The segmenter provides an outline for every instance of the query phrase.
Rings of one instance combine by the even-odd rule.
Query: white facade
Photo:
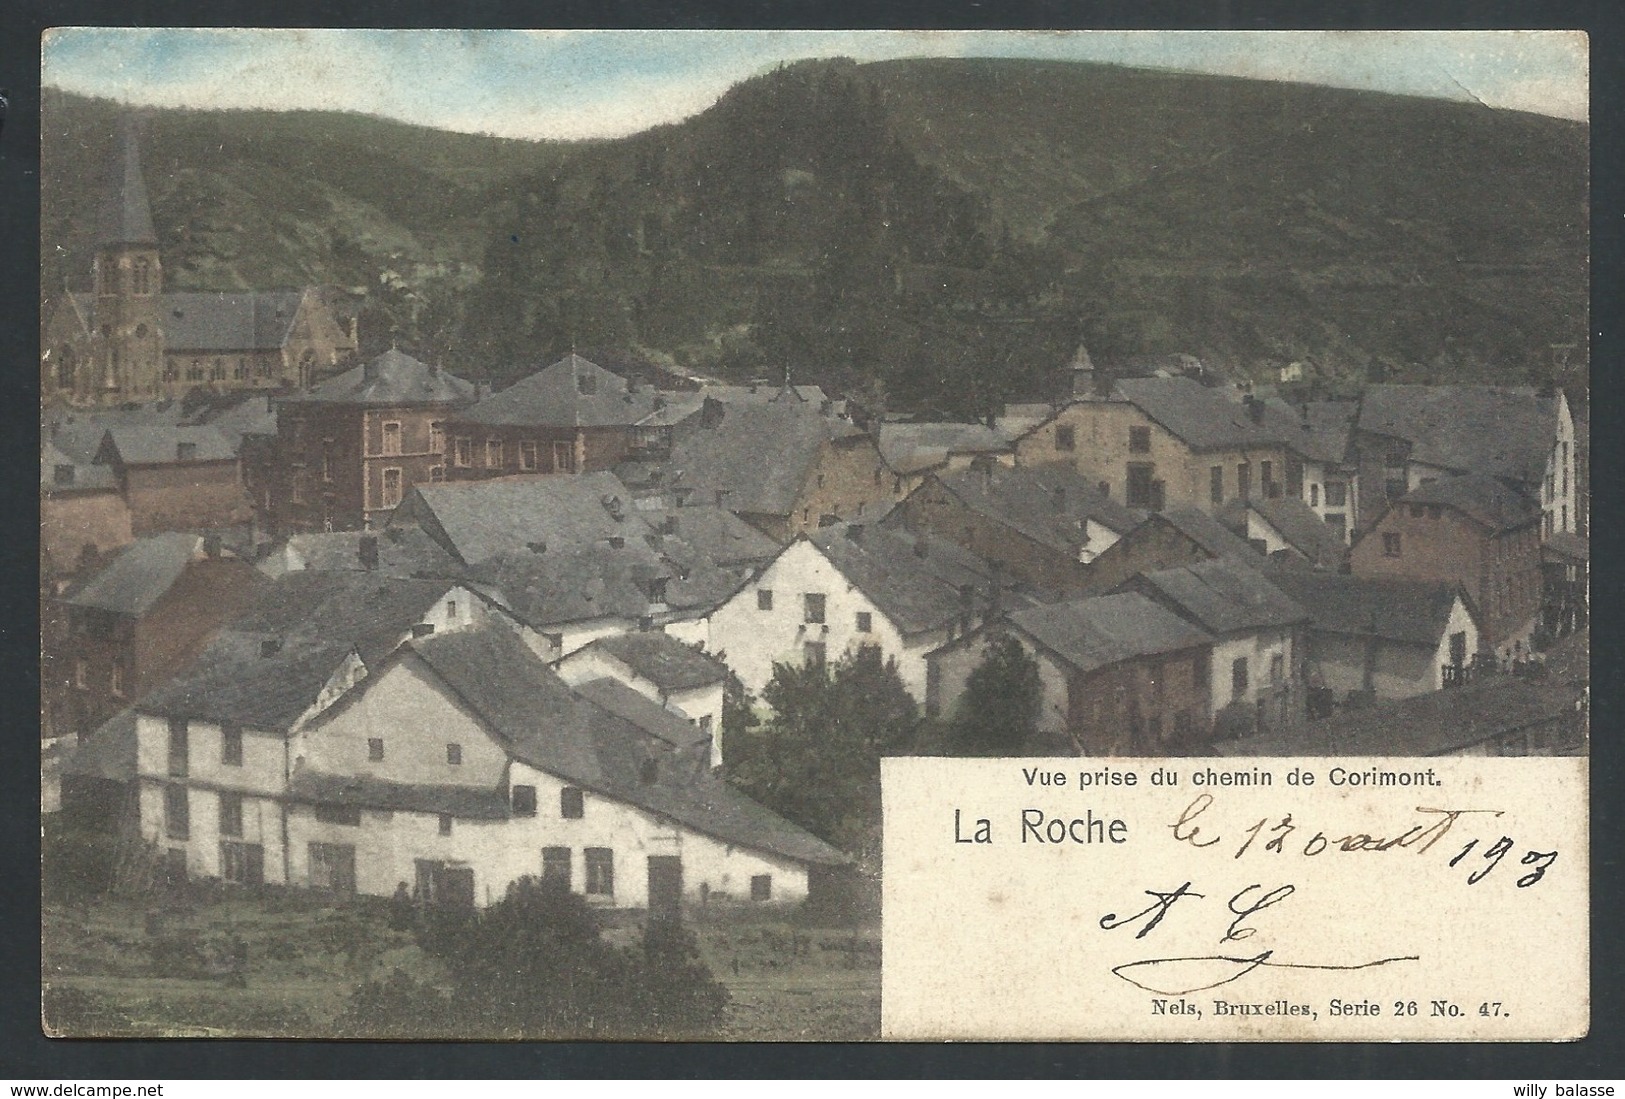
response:
[[[1321,462],[1304,461],[1303,502],[1334,529],[1341,530],[1345,544],[1349,544],[1358,525],[1358,478],[1356,470],[1330,469]]]
[[[725,684],[720,678],[714,683],[684,690],[666,690],[651,680],[639,674],[623,661],[598,646],[587,646],[560,660],[554,668],[568,685],[574,686],[602,678],[611,678],[627,686],[693,724],[701,733],[712,737],[712,767],[722,766],[720,735]]]
[[[885,657],[895,658],[902,683],[916,702],[925,702],[927,691],[926,654],[951,639],[952,627],[905,635],[864,593],[853,585],[817,547],[804,538],[789,544],[767,568],[709,615],[705,649],[725,662],[751,693],[758,694],[771,681],[775,662],[798,665],[820,657],[832,661],[864,645],[877,646]],[[822,597],[822,622],[812,621],[816,597]]]
[[[943,646],[929,655],[931,689],[927,698],[927,706],[944,717],[950,717],[964,692],[970,675],[986,661],[990,646],[996,638],[982,630],[953,644]],[[1041,732],[1067,734],[1070,696],[1068,669],[1046,650],[1035,646],[1028,637],[1018,631],[1009,631],[1004,635],[1015,639],[1037,666],[1041,689],[1041,705],[1036,727]]]
[[[1572,413],[1564,394],[1560,390],[1557,395],[1558,409],[1556,438],[1549,456],[1542,488],[1541,500],[1543,513],[1542,532],[1547,537],[1558,531],[1576,532],[1577,526],[1575,431]]]
[[[1123,533],[1114,530],[1091,518],[1085,520],[1083,531],[1084,539],[1078,557],[1079,563],[1088,564],[1121,539]]]
[[[1456,596],[1445,624],[1435,645],[1415,645],[1363,636],[1317,631],[1308,636],[1305,661],[1311,680],[1330,689],[1339,703],[1351,693],[1370,689],[1378,699],[1402,699],[1444,688],[1444,667],[1452,662],[1452,637],[1460,635],[1458,644],[1469,662],[1479,647],[1479,630],[1460,595]]]
[[[1213,642],[1210,688],[1210,716],[1215,716],[1227,706],[1238,703],[1255,706],[1262,700],[1277,697],[1287,690],[1295,670],[1291,629],[1277,628],[1238,635],[1217,636]]]

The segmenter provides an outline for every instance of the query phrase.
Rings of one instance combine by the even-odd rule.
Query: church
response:
[[[48,301],[41,359],[41,400],[87,406],[110,405],[178,397],[194,390],[217,392],[305,388],[336,372],[357,350],[355,324],[342,325],[319,289],[206,292],[165,292],[162,262],[133,127],[125,127],[102,212],[91,292],[61,292]]]

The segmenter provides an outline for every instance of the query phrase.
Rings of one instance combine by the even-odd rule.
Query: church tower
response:
[[[117,148],[102,220],[94,269],[94,316],[90,360],[82,364],[75,389],[82,398],[101,403],[151,399],[162,394],[164,359],[160,315],[162,270],[134,125],[126,121]]]

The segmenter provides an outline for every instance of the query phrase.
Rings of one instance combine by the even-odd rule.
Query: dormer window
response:
[[[577,376],[577,382],[578,392],[582,395],[594,395],[597,391],[597,379],[594,375],[588,374],[583,374]]]
[[[75,481],[75,467],[70,464],[57,464],[54,469],[54,482],[59,485],[73,485]]]
[[[196,459],[196,443],[190,442],[178,442],[176,449],[177,461],[189,461]]]

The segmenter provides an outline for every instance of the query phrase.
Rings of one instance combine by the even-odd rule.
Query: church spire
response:
[[[138,141],[134,120],[126,118],[123,122],[104,210],[100,244],[104,247],[122,245],[154,246],[157,242],[148,196],[140,164]]]

